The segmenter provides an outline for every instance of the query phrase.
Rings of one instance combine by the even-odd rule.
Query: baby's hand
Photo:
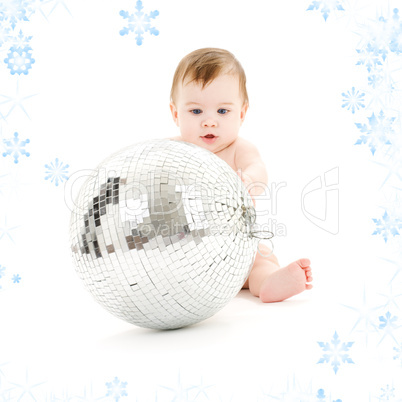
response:
[[[250,191],[251,191],[252,187],[249,187],[253,182],[250,176],[246,174],[240,169],[237,172],[238,176],[240,177],[248,191],[250,195],[253,202],[255,208],[255,201]]]

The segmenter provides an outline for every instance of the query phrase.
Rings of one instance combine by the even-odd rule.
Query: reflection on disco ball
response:
[[[136,144],[114,154],[98,166],[96,173],[85,182],[81,189],[72,213],[70,230],[71,248],[77,272],[90,292],[100,304],[116,316],[138,326],[159,329],[179,328],[204,320],[219,311],[238,293],[248,276],[255,258],[258,240],[249,234],[255,219],[255,210],[250,196],[237,175],[228,164],[212,153],[196,145],[167,139],[148,141]]]

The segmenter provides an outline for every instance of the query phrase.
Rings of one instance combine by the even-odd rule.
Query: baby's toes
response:
[[[307,258],[302,258],[297,261],[302,268],[305,269],[310,268],[310,264],[311,264],[309,259]]]
[[[311,284],[306,284],[306,290],[308,290],[312,289],[313,285]]]

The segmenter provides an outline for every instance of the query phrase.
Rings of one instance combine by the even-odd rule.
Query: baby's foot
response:
[[[304,258],[296,261],[270,274],[262,283],[259,297],[264,302],[277,302],[282,301],[307,289],[311,289],[312,285],[308,283],[312,281],[312,277],[309,259]]]

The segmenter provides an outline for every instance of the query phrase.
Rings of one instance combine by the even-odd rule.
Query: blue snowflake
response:
[[[398,317],[395,316],[391,318],[391,314],[392,313],[388,312],[385,314],[385,318],[384,316],[380,316],[379,319],[381,322],[381,324],[379,326],[380,329],[384,329],[388,326],[390,326],[394,327],[394,324]]]
[[[368,76],[368,85],[372,87],[373,88],[377,88],[383,81],[383,77],[379,74],[372,74]]]
[[[274,394],[263,393],[263,400],[270,400],[274,399],[280,401],[315,401],[315,391],[313,391],[311,379],[308,383],[304,380],[300,381],[297,379],[295,374],[288,376],[286,382],[286,387],[283,385],[282,392]],[[182,398],[177,397],[172,400],[177,401],[185,400],[192,401],[196,399],[184,398],[184,394]]]
[[[28,370],[26,372],[25,380],[23,384],[21,382],[21,384],[10,382],[10,384],[14,386],[14,391],[17,393],[21,392],[21,394],[20,395],[16,395],[15,398],[16,399],[20,401],[22,400],[26,400],[37,401],[37,400],[34,394],[33,389],[44,384],[46,382],[44,382],[33,384],[29,381]],[[20,391],[17,390],[20,389]]]
[[[63,164],[61,161],[60,164],[58,158],[56,158],[55,161],[50,163],[50,165],[45,164],[46,170],[47,168],[45,180],[51,179],[52,184],[54,180],[55,181],[55,185],[58,186],[59,182],[63,182],[63,180],[67,180],[68,178],[67,174],[69,165],[67,164]]]
[[[20,283],[21,278],[19,274],[14,274],[16,275],[13,275],[12,279],[13,283]]]
[[[318,401],[326,401],[327,399],[327,395],[326,397],[324,389],[319,389],[317,392],[316,399],[317,397]],[[333,400],[333,402],[342,402],[341,398],[336,400]],[[333,399],[330,396],[328,397],[331,399]]]
[[[396,176],[402,182],[402,152],[394,152],[394,147],[391,146],[391,149],[387,151],[388,155],[386,162],[379,162],[375,161],[375,163],[381,166],[387,170],[387,174],[383,182],[380,187],[380,190],[391,176]]]
[[[23,141],[18,139],[18,134],[16,131],[14,134],[14,138],[12,139],[7,139],[9,140],[4,139],[3,141],[5,144],[6,148],[6,152],[3,153],[3,157],[6,157],[8,155],[13,155],[14,159],[14,163],[18,163],[18,159],[20,155],[24,155],[28,157],[30,156],[30,153],[25,151],[25,145],[29,143],[30,141],[31,140],[27,139]]]
[[[14,29],[16,25],[19,21],[29,21],[26,15],[28,4],[29,6],[29,1],[25,0],[8,0],[6,1],[0,2],[0,22],[6,22],[10,23],[11,27]]]
[[[0,223],[0,239],[1,241],[3,237],[6,236],[14,243],[14,240],[10,233],[13,229],[14,230],[20,226],[9,227],[7,223],[7,217],[5,217],[4,220],[4,225],[3,227]]]
[[[6,43],[12,38],[12,34],[11,36],[10,33],[11,28],[6,25],[2,23],[0,23],[0,47],[5,43]]]
[[[155,10],[149,13],[149,15],[142,12],[143,7],[141,0],[137,0],[135,9],[138,10],[132,14],[127,11],[121,10],[120,13],[121,16],[128,21],[128,27],[124,27],[120,32],[120,36],[128,35],[130,31],[136,33],[136,41],[137,45],[141,45],[143,41],[143,33],[148,32],[152,35],[158,36],[159,32],[155,27],[151,27],[151,19],[153,19],[159,15],[159,11]]]
[[[26,100],[35,96],[37,95],[35,94],[26,96],[22,96],[19,91],[19,80],[17,80],[16,88],[16,92],[14,96],[9,96],[1,94],[0,93],[0,97],[7,99],[1,102],[0,101],[0,105],[9,103],[10,104],[10,108],[8,112],[3,119],[7,119],[10,115],[17,107],[21,109],[21,110],[30,120],[30,117],[25,108],[23,104]]]
[[[378,316],[376,315],[374,316],[375,311],[383,307],[382,306],[372,307],[371,308],[366,299],[372,300],[372,298],[366,296],[366,289],[364,286],[363,291],[363,299],[361,304],[357,307],[350,306],[342,304],[343,306],[350,309],[356,312],[358,316],[356,321],[350,332],[356,331],[359,326],[362,328],[357,330],[365,333],[366,347],[368,342],[368,336],[373,330],[378,332],[376,320]]]
[[[382,109],[377,117],[373,112],[369,118],[368,116],[369,125],[359,123],[355,123],[356,127],[363,133],[356,142],[355,145],[367,144],[369,147],[373,155],[376,151],[379,145],[391,145],[390,138],[394,131],[392,126],[396,117],[386,118],[385,117]]]
[[[6,268],[1,266],[0,264],[0,278],[1,278],[6,274],[4,273]]]
[[[392,386],[392,388],[389,388],[389,386],[387,383],[386,388],[381,388],[381,391],[382,393],[379,400],[382,401],[388,401],[393,400],[394,396],[395,398],[394,391],[395,390]]]
[[[380,316],[379,319],[381,323],[379,325],[379,329],[384,331],[384,334],[382,338],[379,343],[381,343],[384,338],[388,335],[396,342],[397,342],[395,338],[392,333],[393,331],[394,330],[398,328],[398,326],[396,326],[396,321],[398,321],[398,317],[396,316],[392,316],[390,312],[389,311],[384,315],[386,316]]]
[[[394,25],[391,31],[389,47],[391,51],[399,55],[402,53],[402,21],[399,20],[399,11],[396,7],[393,11],[394,15],[393,16]]]
[[[185,401],[189,400],[189,391],[194,389],[196,387],[194,386],[185,387],[181,379],[181,373],[179,369],[178,374],[177,385],[173,388],[168,387],[164,386],[158,386],[165,389],[174,394],[169,399],[169,400],[176,401]]]
[[[400,364],[402,368],[402,342],[401,342],[398,347],[394,347],[393,350],[397,353],[393,356],[393,360],[400,360]]]
[[[347,93],[342,93],[343,98],[344,97],[343,101],[342,108],[347,108],[347,110],[351,110],[354,115],[355,111],[355,110],[359,110],[359,108],[363,108],[365,107],[364,102],[363,104],[364,100],[365,93],[360,93],[357,89],[356,93],[354,88],[353,86],[351,91],[347,91]]]
[[[393,11],[393,17],[390,19],[380,16],[372,25],[368,25],[365,30],[363,45],[361,49],[356,49],[360,58],[357,65],[365,65],[369,73],[370,71],[383,64],[381,63],[386,60],[390,51],[398,55],[402,52],[402,23],[399,19],[399,10],[395,8]]]
[[[332,10],[338,10],[345,11],[341,4],[339,0],[314,0],[316,1],[312,1],[311,5],[307,8],[307,11],[314,10],[319,10],[321,6],[321,12],[323,16],[325,21],[326,21],[329,15]]]
[[[63,6],[64,9],[72,16],[71,12],[70,11],[64,1],[65,0],[48,0],[47,3],[54,3],[54,5],[52,9],[48,14],[49,17],[53,12],[59,5]]]
[[[387,211],[385,211],[383,217],[379,219],[372,218],[377,227],[376,228],[372,235],[382,235],[386,243],[390,235],[395,236],[400,234],[398,230],[402,227],[402,220],[398,217],[395,218],[388,215]]]
[[[120,382],[120,381],[116,376],[113,382],[106,383],[106,385],[108,389],[106,396],[110,396],[115,400],[113,401],[118,402],[121,397],[126,396],[127,396],[126,385],[127,387],[127,382]]]
[[[366,66],[367,70],[369,73],[378,66],[382,66],[382,61],[381,63],[380,57],[384,57],[384,54],[381,54],[380,50],[375,48],[372,43],[368,43],[363,49],[356,49],[359,55],[359,59],[356,65],[361,65]]]
[[[28,70],[32,68],[32,64],[35,63],[35,59],[33,59],[31,53],[32,49],[30,46],[20,47],[12,46],[9,50],[8,57],[4,59],[4,61],[9,69],[11,74],[13,75],[17,73],[18,75],[22,74],[26,75],[28,74]]]
[[[32,36],[25,36],[22,31],[23,30],[20,30],[18,35],[14,37],[13,38],[12,42],[15,47],[23,47],[30,46],[30,42],[32,38]]]
[[[318,364],[323,363],[327,363],[331,362],[331,364],[335,373],[336,374],[342,361],[344,363],[354,364],[353,360],[348,356],[349,349],[353,344],[354,342],[341,343],[338,335],[336,331],[335,332],[333,338],[330,343],[318,342],[319,346],[323,349],[324,352],[330,352],[323,355],[317,363]]]

